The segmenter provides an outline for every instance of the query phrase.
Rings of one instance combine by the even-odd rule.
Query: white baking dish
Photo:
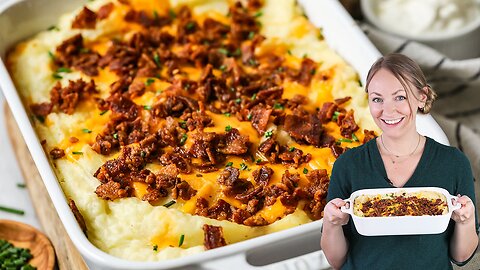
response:
[[[367,236],[396,235],[436,234],[444,232],[446,229],[453,211],[458,209],[462,206],[460,204],[452,205],[452,199],[457,200],[457,196],[452,196],[448,191],[442,188],[434,187],[420,187],[418,188],[392,188],[366,189],[358,190],[351,194],[350,198],[344,200],[351,206],[347,209],[344,205],[341,209],[342,212],[350,214],[353,220],[355,227],[359,234]],[[403,216],[381,217],[361,217],[354,214],[353,211],[354,200],[361,195],[379,195],[402,192],[409,193],[417,192],[420,191],[433,191],[444,195],[447,201],[448,209],[448,213],[442,215],[428,216]]]
[[[5,0],[0,2],[0,63],[0,86],[12,111],[61,220],[71,238],[92,269],[165,269],[172,268],[193,269],[246,269],[250,268],[271,269],[321,269],[329,267],[319,247],[321,220],[276,233],[271,234],[186,257],[158,262],[136,262],[120,259],[107,254],[91,244],[81,231],[67,203],[64,195],[33,128],[19,96],[3,62],[7,49],[16,43],[45,29],[57,21],[56,14],[70,11],[86,2],[86,0]],[[304,7],[306,14],[314,24],[324,29],[323,33],[328,43],[358,71],[363,82],[370,66],[380,55],[376,48],[371,44],[337,0],[300,0],[299,3]],[[421,133],[427,135],[444,144],[448,144],[446,136],[431,116],[423,116],[418,118],[417,124]]]

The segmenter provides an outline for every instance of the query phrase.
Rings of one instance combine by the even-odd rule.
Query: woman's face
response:
[[[369,106],[371,114],[375,122],[384,133],[384,134],[392,137],[396,137],[404,135],[416,129],[415,122],[415,118],[418,107],[422,107],[424,103],[416,99],[411,93],[407,94],[408,90],[404,88],[398,79],[389,71],[385,69],[380,69],[373,77],[370,82],[368,89]],[[427,99],[425,95],[419,96],[423,100]]]

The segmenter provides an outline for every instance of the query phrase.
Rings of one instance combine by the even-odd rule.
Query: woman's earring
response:
[[[424,112],[424,107],[419,107],[419,109],[418,107],[419,111]]]

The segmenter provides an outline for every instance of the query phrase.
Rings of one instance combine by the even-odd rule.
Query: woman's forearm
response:
[[[336,225],[326,222],[324,222],[323,226],[323,230],[321,240],[321,246],[323,251],[330,265],[335,269],[339,269],[344,264],[348,250],[348,243],[343,232],[342,226]]]
[[[475,220],[473,217],[469,222],[464,224],[460,223],[456,223],[455,226],[454,233],[450,242],[450,254],[453,259],[458,262],[463,262],[469,258],[473,253],[476,249],[478,244],[478,236],[476,232],[475,224]]]

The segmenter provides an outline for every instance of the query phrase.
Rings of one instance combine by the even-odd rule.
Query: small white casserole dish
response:
[[[366,189],[358,190],[351,194],[350,198],[344,200],[350,207],[342,207],[340,211],[350,214],[357,230],[361,235],[368,236],[403,235],[430,234],[436,234],[444,232],[448,225],[452,212],[460,208],[460,204],[452,205],[452,199],[456,201],[457,197],[452,195],[446,189],[435,187],[420,187],[416,188],[394,188],[372,189]],[[378,217],[361,217],[354,214],[354,205],[355,199],[362,195],[382,195],[392,193],[413,193],[422,191],[429,191],[439,193],[445,196],[448,208],[448,212],[442,215],[422,216],[400,216]]]

